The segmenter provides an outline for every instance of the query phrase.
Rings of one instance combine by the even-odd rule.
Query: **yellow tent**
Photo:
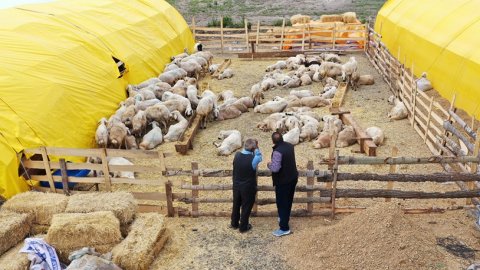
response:
[[[399,56],[399,60],[407,67],[412,67],[416,76],[420,76],[422,72],[426,71],[436,90],[445,98],[449,100],[456,94],[456,100],[455,105],[478,118],[480,114],[480,93],[479,88],[480,64],[480,6],[480,0],[392,0],[388,0],[379,12],[375,25],[375,29],[382,37],[383,42],[394,56]]]
[[[26,184],[18,184],[17,165],[17,154],[24,149],[43,145],[48,146],[81,148],[93,146],[95,129],[100,118],[111,115],[126,96],[125,88],[127,84],[135,84],[158,75],[172,56],[182,52],[186,48],[192,51],[194,42],[190,29],[181,15],[164,0],[132,0],[126,1],[104,0],[64,0],[44,4],[28,5],[0,10],[0,185],[0,195],[8,198],[26,189]],[[127,70],[122,77],[114,57],[125,63]]]

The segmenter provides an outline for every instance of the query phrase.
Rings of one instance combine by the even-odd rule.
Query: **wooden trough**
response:
[[[195,112],[189,120],[189,127],[187,128],[182,136],[182,140],[175,144],[175,148],[177,152],[183,155],[187,154],[187,153],[189,149],[193,149],[193,141],[194,137],[198,131],[202,118],[201,116],[198,116]]]

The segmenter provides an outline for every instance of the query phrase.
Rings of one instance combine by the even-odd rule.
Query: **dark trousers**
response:
[[[245,231],[249,223],[249,217],[251,213],[255,200],[256,192],[256,185],[245,185],[241,186],[234,186],[233,191],[233,205],[231,217],[231,225],[234,227],[239,227],[240,231]]]
[[[279,225],[281,230],[285,231],[289,231],[289,222],[293,201],[297,180],[292,182],[275,186],[276,203],[278,212],[279,220],[280,218]]]

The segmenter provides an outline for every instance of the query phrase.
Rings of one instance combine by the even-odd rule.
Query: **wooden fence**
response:
[[[244,20],[245,27],[241,28],[225,28],[223,25],[223,18],[220,18],[220,27],[200,27],[195,24],[195,18],[193,18],[190,27],[196,41],[200,42],[204,45],[206,50],[212,51],[218,53],[248,53],[253,49],[257,52],[296,51],[310,51],[333,50],[356,51],[363,51],[366,42],[367,30],[366,24],[350,24],[330,23],[316,24],[315,23],[286,26],[285,18],[281,27],[271,26],[262,26],[259,21],[251,26],[249,30],[247,19]]]
[[[386,47],[380,40],[380,36],[371,28],[369,28],[369,38],[366,49],[366,54],[368,58],[387,83],[395,96],[401,99],[408,111],[408,117],[411,124],[414,129],[423,139],[425,143],[434,155],[464,156],[469,155],[478,156],[479,152],[480,136],[480,128],[475,133],[475,118],[471,115],[471,121],[463,119],[458,113],[455,107],[455,96],[453,96],[448,108],[441,105],[440,98],[436,98],[432,95],[434,91],[426,92],[418,91],[416,84],[416,79],[413,73],[415,66],[415,62],[413,59],[411,67],[405,67],[401,62],[390,53]],[[474,163],[466,164],[456,163],[452,165],[448,164],[441,164],[447,172],[478,173],[478,164]],[[479,187],[479,183],[469,181],[468,185],[460,181],[457,183],[462,190],[471,190]],[[467,114],[462,114],[465,118]],[[475,199],[476,203],[480,202]],[[444,99],[442,103],[446,103]]]

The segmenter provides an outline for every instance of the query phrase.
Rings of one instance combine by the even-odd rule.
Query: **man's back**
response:
[[[296,165],[295,154],[293,145],[287,142],[281,142],[276,145],[272,150],[281,154],[281,167],[279,171],[275,173],[272,173],[274,184],[280,184],[287,183],[298,180],[298,173]]]
[[[254,154],[245,154],[241,152],[237,152],[235,155],[233,165],[233,185],[240,185],[255,184],[256,178],[256,172],[252,166],[252,162],[254,158]]]

